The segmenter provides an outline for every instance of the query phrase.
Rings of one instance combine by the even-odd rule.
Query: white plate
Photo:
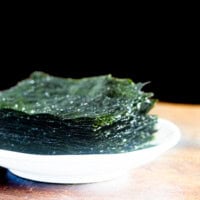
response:
[[[126,153],[116,154],[101,154],[79,155],[55,155],[49,156],[20,153],[4,150],[0,150],[0,166],[7,168],[13,173],[21,177],[33,180],[45,182],[56,183],[88,183],[109,180],[122,175],[130,169],[138,167],[151,161],[175,145],[176,145],[180,138],[180,132],[178,128],[172,123],[168,121],[163,119],[159,119],[157,126],[158,131],[155,134],[155,139],[150,143],[156,146],[154,146],[144,149]]]

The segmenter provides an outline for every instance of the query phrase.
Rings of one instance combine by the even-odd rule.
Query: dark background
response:
[[[186,8],[182,9],[183,4],[175,5],[167,5],[157,8],[157,4],[154,5],[154,9],[150,9],[151,6],[145,4],[140,8],[126,5],[126,9],[115,9],[116,5],[106,6],[98,12],[93,6],[92,10],[88,4],[89,12],[81,7],[76,6],[72,13],[68,12],[71,8],[66,9],[66,6],[60,7],[57,14],[55,9],[47,9],[48,6],[42,7],[41,5],[31,12],[28,8],[24,9],[25,13],[21,14],[19,10],[14,8],[18,14],[8,17],[9,13],[2,18],[1,28],[0,63],[0,90],[8,88],[14,85],[19,81],[27,77],[32,72],[36,70],[44,71],[57,76],[77,78],[87,76],[91,76],[111,73],[115,76],[132,78],[136,82],[143,82],[150,81],[149,85],[145,86],[145,91],[154,91],[156,98],[163,101],[189,103],[200,103],[199,56],[199,32],[198,11],[189,12],[187,3]]]
[[[57,57],[52,60],[50,55],[45,61],[43,61],[32,58],[20,59],[19,58],[7,60],[7,62],[1,63],[2,68],[0,76],[0,90],[6,89],[14,85],[19,81],[29,76],[31,72],[37,70],[46,72],[56,76],[80,78],[86,76],[93,76],[111,73],[113,76],[120,77],[126,77],[131,78],[136,82],[144,82],[151,81],[144,89],[146,91],[150,91],[154,92],[156,98],[162,101],[185,103],[200,103],[199,76],[198,68],[195,62],[194,63],[189,59],[182,57],[183,58],[165,57],[167,56],[161,57],[151,57],[143,55],[138,56],[130,55],[128,59],[120,59],[116,56],[114,61],[106,59],[103,57],[96,57],[92,56],[84,57],[69,57],[67,56]]]

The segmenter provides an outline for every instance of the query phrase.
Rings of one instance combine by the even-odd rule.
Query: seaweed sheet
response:
[[[143,83],[136,84],[129,79],[121,79],[115,78],[110,75],[78,79],[64,78],[54,77],[42,72],[34,72],[29,78],[20,82],[15,86],[7,90],[0,92],[0,148],[27,153],[40,154],[82,154],[105,153],[118,153],[130,151],[143,147],[146,142],[152,139],[157,118],[148,114],[149,110],[153,107],[155,101],[152,97],[152,93],[146,93],[142,91]]]

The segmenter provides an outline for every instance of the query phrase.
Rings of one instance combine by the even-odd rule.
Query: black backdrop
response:
[[[21,57],[14,57],[9,59],[3,60],[1,64],[0,83],[0,90],[6,89],[14,85],[19,81],[29,76],[30,73],[36,70],[44,71],[51,74],[64,77],[72,77],[77,78],[87,76],[91,76],[111,73],[113,76],[120,77],[126,77],[131,78],[136,82],[142,82],[151,81],[143,90],[154,92],[156,98],[160,99],[162,101],[186,103],[200,103],[199,76],[197,63],[191,60],[191,58],[180,57],[174,58],[175,57],[157,55],[153,57],[151,53],[149,56],[142,55],[137,56],[131,55],[127,58],[120,58],[117,56],[112,59],[106,59],[102,56],[95,57],[91,55],[82,57],[77,56],[73,57],[63,55],[60,57],[54,57],[54,60],[50,55],[44,59],[37,59],[34,56],[30,57],[24,55]]]
[[[63,7],[64,11],[59,13],[57,18],[53,10],[48,10],[45,4],[45,9],[41,9],[41,14],[44,14],[43,19],[36,10],[32,13],[28,9],[24,9],[27,13],[18,20],[19,11],[17,10],[17,15],[12,16],[9,22],[4,19],[1,26],[2,31],[0,51],[0,89],[6,89],[13,85],[18,81],[28,76],[32,71],[39,70],[45,71],[55,75],[67,77],[79,77],[111,73],[115,76],[122,77],[129,77],[136,81],[152,81],[149,85],[144,88],[154,92],[157,98],[164,101],[191,103],[200,103],[199,65],[199,36],[197,16],[197,12],[193,12],[191,16],[185,9],[180,9],[180,4],[177,8],[174,4],[165,12],[163,9],[155,7],[155,12],[149,6],[146,10],[142,5],[142,12],[135,12],[138,8],[130,6],[130,11],[125,10],[126,14],[117,9],[111,8],[107,10],[111,17],[108,16],[102,10],[98,13],[95,9],[89,9],[92,13],[88,13],[81,7],[84,14],[75,11],[72,15],[67,12],[65,7]],[[32,17],[28,18],[29,11]],[[104,14],[105,14],[105,20],[103,20]],[[64,17],[65,14],[70,16]],[[4,21],[5,27],[2,26]],[[50,13],[45,14],[45,11]]]

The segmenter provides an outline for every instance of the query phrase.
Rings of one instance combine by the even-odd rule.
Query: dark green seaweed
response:
[[[143,84],[135,84],[129,79],[122,79],[114,78],[110,75],[78,79],[69,79],[54,77],[41,72],[35,72],[27,79],[18,83],[16,86],[4,91],[0,92],[0,149],[4,149],[21,152],[35,154],[55,155],[70,154],[119,153],[131,151],[140,148],[153,138],[157,117],[148,114],[149,110],[153,107],[155,101],[152,97],[152,93],[146,93],[141,91]]]

